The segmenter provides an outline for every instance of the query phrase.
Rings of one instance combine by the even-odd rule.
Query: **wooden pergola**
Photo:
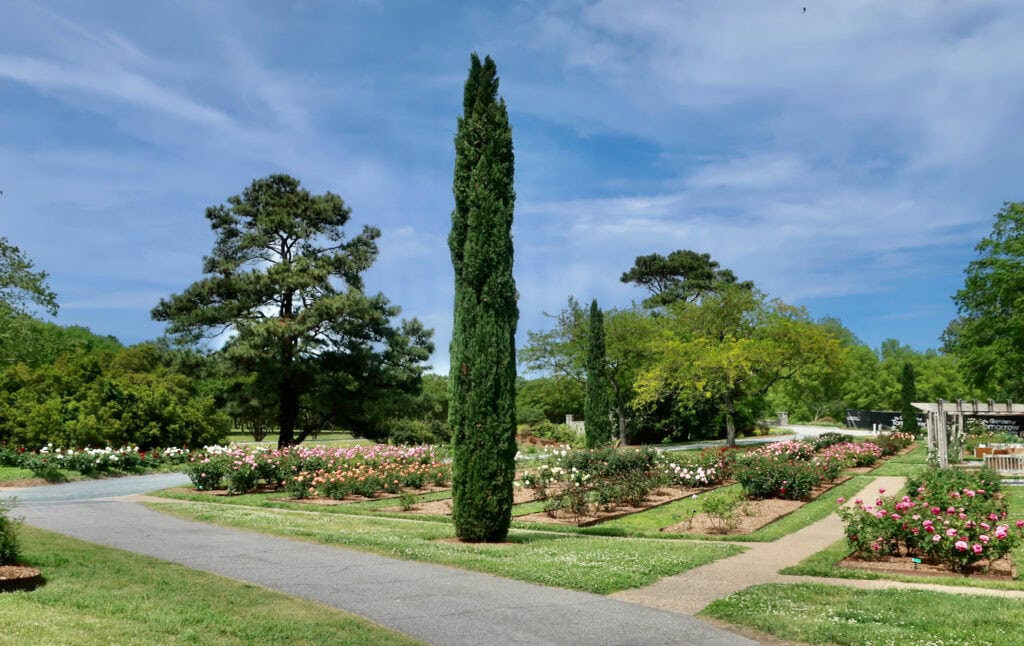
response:
[[[1003,417],[1024,415],[1024,404],[1015,403],[1008,400],[1004,402],[969,400],[959,400],[947,402],[941,399],[934,403],[911,403],[916,409],[927,413],[927,442],[929,458],[935,454],[939,468],[948,468],[950,443],[949,428],[949,416],[955,416],[955,429],[958,437],[962,437],[966,432],[965,421],[966,417]]]

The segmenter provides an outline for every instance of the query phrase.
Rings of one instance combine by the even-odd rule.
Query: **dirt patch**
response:
[[[727,533],[731,535],[739,535],[748,534],[786,516],[799,508],[823,495],[836,486],[848,480],[849,476],[838,478],[832,483],[813,489],[808,499],[799,501],[778,499],[746,500],[738,507],[734,519],[735,527],[725,531],[720,522],[703,513],[695,513],[691,519],[659,530],[664,533],[715,535]]]
[[[806,501],[798,501],[777,499],[745,500],[737,509],[734,520],[735,527],[724,532],[720,522],[703,513],[695,513],[691,519],[659,530],[664,533],[714,535],[727,534],[748,534],[789,514],[803,506]]]
[[[0,482],[0,488],[20,488],[41,486],[51,484],[49,481],[41,478],[31,478],[27,479],[24,479],[5,481]]]
[[[438,516],[451,515],[452,511],[452,500],[450,498],[441,500],[425,501],[418,501],[409,509],[403,509],[399,506],[388,507],[380,508],[379,511],[406,513],[420,515],[433,515]],[[518,488],[514,490],[513,504],[521,504],[533,501],[537,499],[537,493],[531,489],[522,489]]]
[[[620,506],[609,509],[600,509],[592,510],[591,514],[584,516],[577,516],[566,510],[560,510],[550,513],[545,512],[530,514],[514,517],[519,521],[573,525],[581,527],[589,526],[647,510],[699,493],[707,490],[678,487],[663,487],[652,494],[642,506]]]
[[[934,577],[940,577],[963,576],[951,571],[941,564],[927,559],[922,559],[923,563],[914,563],[910,557],[886,557],[877,561],[869,561],[852,558],[846,558],[838,564],[839,567],[869,571],[886,574],[891,574]],[[970,579],[980,579],[1006,581],[1011,581],[1015,579],[1017,573],[1012,561],[1008,556],[993,562],[981,561],[975,566],[975,571],[968,575]]]
[[[32,567],[20,565],[5,565],[0,567],[0,592],[20,590],[31,590],[43,584],[44,580],[41,573],[38,569]]]

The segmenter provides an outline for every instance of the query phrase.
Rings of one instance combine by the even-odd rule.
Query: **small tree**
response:
[[[14,499],[6,498],[0,500],[0,566],[17,563],[20,555],[20,544],[18,535],[19,523],[7,515],[14,503]]]
[[[902,369],[901,384],[902,424],[902,431],[916,434],[919,430],[916,409],[913,407],[912,403],[916,397],[916,383],[915,372],[913,366],[910,362],[905,362]]]
[[[609,415],[610,406],[609,399],[609,388],[606,367],[605,336],[603,315],[595,298],[590,306],[588,346],[585,411],[586,429],[586,447],[593,448],[608,445],[611,441],[612,430]]]
[[[518,318],[517,295],[513,273],[513,247],[511,233],[515,197],[513,185],[514,160],[511,130],[504,101],[498,97],[498,79],[494,62],[488,56],[483,62],[473,53],[464,92],[464,113],[458,122],[453,190],[455,201],[449,242],[455,277],[455,300],[449,380],[449,418],[453,442],[453,519],[457,536],[464,541],[502,541],[506,537],[511,519],[515,465],[516,377],[515,336]]]

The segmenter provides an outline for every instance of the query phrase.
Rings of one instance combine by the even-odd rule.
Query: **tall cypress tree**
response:
[[[489,56],[483,62],[473,53],[464,92],[464,114],[458,121],[453,189],[455,200],[449,243],[455,276],[454,324],[450,352],[451,359],[449,420],[453,436],[453,517],[457,536],[464,541],[502,541],[506,537],[511,519],[515,462],[515,335],[518,318],[517,293],[513,275],[513,247],[511,233],[515,196],[513,186],[514,159],[511,131],[505,104],[498,96],[497,68]]]
[[[916,375],[912,364],[906,361],[903,366],[901,378],[901,400],[902,408],[901,412],[902,420],[902,431],[916,434],[919,430],[917,419],[917,412],[912,403],[916,397]]]
[[[586,366],[585,424],[586,446],[590,448],[605,446],[611,443],[612,425],[609,415],[610,411],[609,386],[606,369],[606,351],[603,315],[595,298],[591,303],[589,319],[588,352]]]

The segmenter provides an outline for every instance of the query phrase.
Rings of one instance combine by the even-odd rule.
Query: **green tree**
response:
[[[916,389],[916,382],[913,364],[909,362],[904,362],[901,377],[901,398],[902,431],[910,433],[917,433],[919,429],[917,421],[917,412],[911,403],[917,398]]]
[[[455,142],[456,156],[453,187],[455,201],[449,242],[455,277],[454,324],[451,345],[449,419],[453,437],[453,519],[458,537],[467,541],[502,541],[507,535],[511,517],[515,462],[515,392],[516,376],[515,335],[518,318],[517,295],[513,274],[513,247],[511,233],[515,197],[513,185],[514,161],[511,130],[504,101],[498,97],[498,79],[494,62],[488,56],[483,62],[473,53],[464,92],[464,115],[459,119]]]
[[[221,351],[239,374],[252,376],[244,385],[251,399],[275,407],[280,447],[296,444],[330,423],[353,425],[354,433],[371,424],[375,402],[387,397],[391,388],[415,391],[432,348],[430,333],[415,319],[393,326],[391,321],[400,312],[382,294],[366,295],[361,276],[376,259],[379,230],[366,226],[360,234],[346,241],[343,229],[351,214],[340,197],[329,192],[316,196],[301,187],[298,180],[283,174],[252,181],[242,194],[230,197],[227,204],[208,208],[205,214],[217,238],[211,255],[203,260],[204,277],[179,294],[161,301],[151,314],[156,320],[169,322],[168,331],[186,344],[221,335],[228,339]]]
[[[970,262],[965,270],[965,284],[953,297],[959,316],[948,325],[943,337],[946,350],[956,356],[968,381],[994,398],[1024,399],[1024,317],[1024,202],[1007,202],[997,214],[990,235],[980,241],[976,247],[979,257]]]
[[[634,397],[634,384],[637,376],[650,359],[652,344],[646,341],[656,334],[658,322],[645,312],[636,309],[620,310],[613,309],[603,314],[606,343],[606,373],[612,394],[611,407],[618,419],[619,439],[621,445],[627,444],[627,423],[632,411],[630,404]],[[556,322],[550,330],[528,332],[528,342],[521,354],[522,362],[529,370],[542,372],[572,380],[585,390],[586,378],[587,342],[590,326],[588,314],[575,298],[570,295],[566,308],[556,315],[547,315]]]
[[[609,387],[606,371],[605,333],[603,316],[595,298],[591,304],[589,316],[588,353],[586,368],[586,391],[585,412],[586,446],[592,449],[610,444],[612,435],[611,422],[609,416],[610,409],[609,400]]]
[[[11,244],[5,237],[0,237],[0,360],[8,364],[19,362],[32,354],[28,349],[37,345],[34,330],[36,320],[32,316],[32,304],[54,317],[58,310],[56,295],[47,284],[47,272],[35,270],[33,263],[20,248]]]
[[[661,337],[657,339],[654,360],[638,379],[636,403],[641,407],[657,404],[665,391],[673,391],[682,403],[705,400],[712,402],[718,407],[724,422],[728,446],[735,446],[736,417],[751,400],[762,397],[774,383],[788,379],[839,351],[838,341],[810,321],[805,312],[777,301],[768,303],[759,292],[740,286],[732,286],[706,296],[700,303],[679,302],[668,309]]]
[[[621,275],[620,280],[625,283],[634,283],[647,289],[652,295],[643,301],[646,307],[664,306],[677,302],[696,302],[706,295],[720,291],[724,286],[737,285],[748,290],[754,288],[750,281],[740,282],[731,270],[720,268],[719,263],[713,260],[708,252],[701,254],[691,250],[678,250],[670,253],[667,257],[657,254],[636,257],[633,267]]]

